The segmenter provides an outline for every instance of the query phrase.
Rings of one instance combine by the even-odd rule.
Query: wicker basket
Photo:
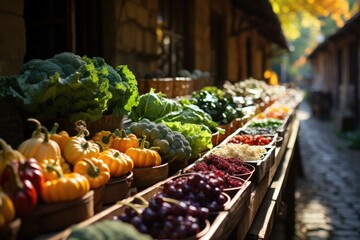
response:
[[[184,96],[188,95],[192,93],[192,82],[191,78],[181,77],[175,77],[173,83],[173,98],[177,97],[178,96]]]
[[[134,175],[133,186],[137,188],[138,190],[142,190],[155,184],[166,179],[168,177],[169,173],[169,167],[168,163],[165,163],[158,166],[150,167],[138,168],[134,168],[133,171]]]
[[[29,215],[22,219],[19,235],[21,239],[29,239],[35,236],[40,234],[54,232],[62,230],[74,224],[78,223],[87,219],[94,215],[94,192],[91,190],[85,195],[81,198],[73,201],[49,204],[38,205]]]
[[[145,87],[147,88],[146,92],[149,92],[151,88],[155,89],[155,92],[160,92],[166,95],[166,97],[171,98],[173,95],[173,78],[151,78],[153,79],[148,79],[147,78]]]
[[[131,191],[133,179],[133,173],[131,170],[130,172],[120,177],[116,177],[110,178],[109,182],[105,185],[104,195],[103,202],[104,205],[108,205],[113,204],[120,200],[124,199],[130,196],[131,195]]]

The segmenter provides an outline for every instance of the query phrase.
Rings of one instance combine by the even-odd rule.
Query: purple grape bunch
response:
[[[204,207],[208,209],[212,212],[220,211],[224,209],[224,205],[228,199],[226,197],[223,193],[222,189],[224,185],[224,180],[220,177],[216,176],[216,174],[212,173],[205,174],[201,173],[193,173],[186,175],[181,175],[168,181],[163,185],[163,189],[162,191],[165,197],[171,198],[183,201],[198,208]]]
[[[166,198],[163,193],[159,193],[150,200],[147,207],[141,212],[132,207],[126,207],[123,213],[119,216],[114,218],[134,225],[140,232],[148,234],[157,239],[176,239],[194,236],[204,228],[205,222],[205,218],[206,220],[210,211],[206,208],[198,208],[185,202],[172,199]]]

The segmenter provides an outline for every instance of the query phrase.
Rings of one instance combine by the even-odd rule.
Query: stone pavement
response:
[[[334,240],[360,240],[360,150],[355,151],[348,149],[345,141],[337,136],[335,130],[333,121],[320,120],[311,116],[311,111],[308,103],[304,102],[300,106],[299,117],[301,121],[299,136],[300,151],[302,159],[304,174],[304,178],[299,177],[297,181],[296,197],[296,235],[293,239],[302,240],[308,239],[313,240],[327,239]]]

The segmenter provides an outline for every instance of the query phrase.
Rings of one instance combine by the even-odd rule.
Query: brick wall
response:
[[[23,58],[25,54],[25,26],[23,16],[23,0],[6,0],[4,1],[0,1],[0,76],[3,76],[17,74],[23,62]]]

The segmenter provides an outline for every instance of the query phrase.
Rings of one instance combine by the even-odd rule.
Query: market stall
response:
[[[288,205],[289,235],[293,226],[294,182],[297,160],[297,139],[299,124],[296,113],[303,96],[300,91],[279,86],[270,86],[262,81],[250,79],[236,83],[225,82],[223,89],[211,86],[205,86],[190,95],[168,98],[161,93],[152,90],[139,96],[134,75],[125,65],[114,69],[99,58],[80,58],[71,54],[65,56],[75,58],[71,68],[59,63],[64,55],[56,56],[46,64],[58,63],[63,74],[56,73],[52,76],[32,72],[39,63],[25,64],[21,75],[16,77],[17,87],[9,78],[7,82],[16,93],[31,88],[38,90],[21,97],[13,92],[6,97],[14,96],[24,102],[24,110],[30,116],[37,116],[28,120],[30,125],[35,126],[15,150],[2,141],[1,185],[7,201],[12,210],[2,225],[0,233],[2,239],[30,238],[41,239],[66,239],[70,237],[94,238],[97,234],[110,237],[130,227],[135,235],[160,239],[224,239],[267,238],[272,228],[274,216],[280,211],[283,201]],[[94,96],[77,95],[66,99],[70,87],[74,91],[90,91]],[[81,102],[67,107],[62,106],[66,101]],[[19,198],[21,192],[27,192],[26,200]]]

